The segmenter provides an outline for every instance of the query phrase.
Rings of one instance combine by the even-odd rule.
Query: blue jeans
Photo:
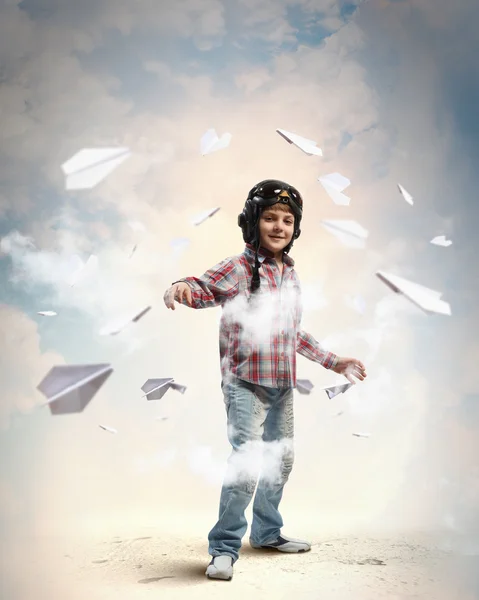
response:
[[[242,540],[247,528],[245,512],[253,497],[256,488],[250,537],[255,543],[262,544],[276,540],[284,523],[278,509],[283,493],[283,489],[292,469],[294,458],[293,438],[294,434],[293,388],[283,389],[268,388],[234,378],[222,384],[227,415],[228,438],[232,447],[221,492],[218,521],[209,534],[209,554],[213,557],[224,553],[237,560]]]

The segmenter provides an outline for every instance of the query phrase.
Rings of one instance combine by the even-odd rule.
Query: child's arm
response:
[[[297,342],[296,351],[306,358],[320,364],[327,369],[331,369],[335,367],[339,359],[337,355],[322,348],[318,341],[310,334],[300,329],[297,333]]]
[[[200,278],[194,277],[187,277],[179,280],[173,283],[171,288],[165,292],[165,303],[168,305],[166,300],[173,287],[178,283],[185,283],[189,286],[191,294],[191,303],[187,301],[186,295],[181,297],[180,303],[196,309],[220,306],[237,294],[239,287],[239,282],[234,261],[230,258],[227,258],[205,272]]]

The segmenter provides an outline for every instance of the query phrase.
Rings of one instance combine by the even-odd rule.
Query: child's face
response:
[[[260,243],[262,247],[267,249],[274,253],[276,257],[281,257],[283,249],[290,243],[294,232],[294,216],[289,207],[283,204],[277,204],[265,209],[264,209],[260,216],[259,223]]]

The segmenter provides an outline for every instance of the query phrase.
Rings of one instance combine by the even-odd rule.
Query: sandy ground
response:
[[[246,537],[232,582],[210,581],[204,575],[209,558],[204,536],[199,535],[199,526],[189,535],[182,527],[176,534],[171,527],[118,527],[102,534],[86,532],[73,536],[40,537],[2,543],[1,599],[14,600],[57,600],[96,600],[164,598],[173,600],[181,598],[212,600],[222,598],[238,599],[267,597],[279,599],[310,600],[369,600],[419,598],[435,600],[472,599],[477,597],[458,573],[455,555],[440,543],[438,538],[429,534],[413,535],[337,535],[333,533],[310,539],[314,544],[311,552],[299,555],[253,550]],[[306,528],[300,528],[288,534],[303,537]]]

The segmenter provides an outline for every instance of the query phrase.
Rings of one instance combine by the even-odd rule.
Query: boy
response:
[[[226,259],[210,269],[200,278],[188,277],[176,282],[165,292],[164,299],[167,308],[175,309],[175,301],[197,309],[218,306],[223,308],[220,324],[220,353],[223,394],[227,412],[228,436],[232,449],[221,493],[218,521],[209,534],[209,554],[213,557],[205,573],[209,578],[231,580],[247,525],[245,511],[255,493],[250,540],[251,547],[291,553],[310,551],[310,543],[285,536],[281,532],[283,521],[278,509],[286,482],[293,466],[293,390],[296,385],[296,352],[344,376],[354,384],[353,376],[362,381],[366,376],[364,364],[353,358],[342,358],[324,350],[312,336],[300,329],[301,314],[300,283],[288,253],[300,233],[303,204],[301,196],[295,188],[280,180],[265,180],[254,186],[248,195],[244,209],[237,219],[246,245],[244,253]]]

